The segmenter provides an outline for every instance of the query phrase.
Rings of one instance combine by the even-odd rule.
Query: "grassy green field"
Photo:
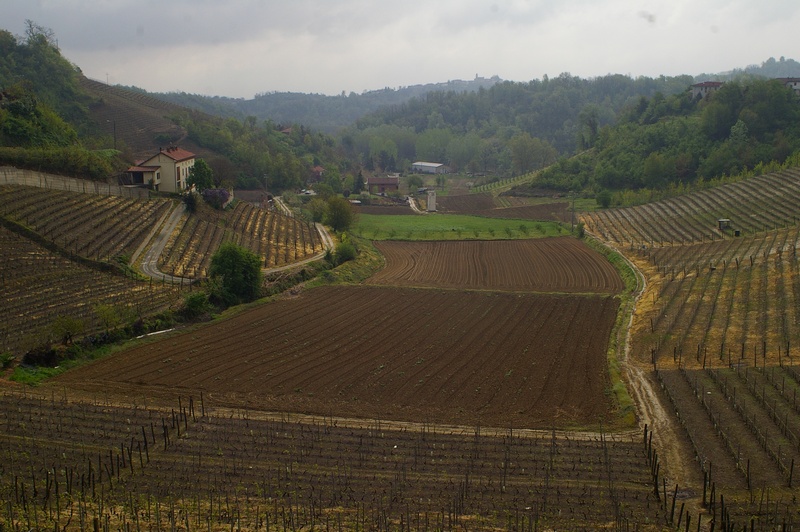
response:
[[[569,233],[569,228],[554,222],[489,218],[461,215],[430,214],[426,215],[373,215],[361,214],[351,231],[357,235],[374,240],[480,240],[537,238],[564,235]]]

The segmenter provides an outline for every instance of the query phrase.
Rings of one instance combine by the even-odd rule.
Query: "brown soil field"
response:
[[[483,211],[495,208],[494,197],[488,193],[482,193],[480,194],[472,194],[441,196],[437,197],[437,209],[442,212],[449,213],[472,214],[478,211]]]
[[[568,210],[569,206],[568,202],[563,202],[540,204],[529,204],[527,198],[504,197],[501,202],[488,193],[472,194],[442,196],[437,198],[437,209],[443,213],[452,213],[472,215],[496,218],[537,220],[569,222],[571,214]]]
[[[496,208],[491,210],[474,212],[475,215],[495,218],[514,219],[537,220],[566,222],[570,222],[571,214],[569,211],[569,204],[565,202],[534,205],[524,205],[501,208]]]
[[[575,238],[567,237],[521,240],[475,241],[400,242],[391,241],[375,242],[376,246],[386,258],[386,267],[368,280],[368,284],[383,285],[452,288],[532,292],[605,293],[617,293],[624,289],[624,283],[612,265],[603,257]]]
[[[216,404],[334,416],[522,428],[551,428],[607,422],[614,410],[607,393],[608,382],[606,349],[618,306],[617,298],[400,289],[369,287],[324,287],[245,311],[231,318],[186,333],[154,338],[149,342],[57,377],[55,385],[106,393],[158,395],[162,393],[203,393]]]
[[[356,212],[361,214],[376,215],[413,215],[417,214],[407,205],[393,205],[389,206],[377,205],[360,205],[355,208]]]

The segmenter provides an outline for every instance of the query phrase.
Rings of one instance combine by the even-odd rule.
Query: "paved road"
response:
[[[179,222],[182,215],[185,211],[185,205],[181,201],[172,211],[167,219],[161,226],[161,231],[150,240],[151,244],[145,253],[142,260],[141,269],[142,273],[154,279],[166,282],[179,284],[183,282],[191,282],[192,279],[173,276],[161,272],[158,268],[158,260],[161,255],[168,240]]]
[[[185,211],[185,205],[181,203],[170,212],[165,215],[166,221],[163,217],[160,223],[153,231],[148,238],[136,252],[132,258],[132,262],[136,261],[140,255],[144,253],[141,265],[141,270],[143,274],[156,280],[178,284],[190,282],[194,279],[170,275],[162,272],[158,269],[158,261],[170,237],[173,233]],[[323,242],[323,251],[306,259],[279,267],[263,269],[264,274],[292,269],[323,258],[327,251],[334,249],[334,241],[330,234],[322,224],[316,223],[315,227]],[[279,198],[275,198],[276,207],[285,214],[292,215],[291,211]]]

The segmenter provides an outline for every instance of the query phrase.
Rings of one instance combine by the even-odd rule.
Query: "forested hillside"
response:
[[[506,81],[473,93],[437,92],[380,110],[363,118],[343,135],[343,144],[351,156],[359,158],[367,166],[388,170],[403,169],[415,159],[446,163],[455,170],[500,175],[522,174],[549,165],[557,159],[584,148],[602,126],[615,123],[619,112],[642,96],[682,93],[694,82],[691,76],[648,78],[634,78],[614,74],[588,80],[562,73],[558,78],[545,78],[524,83]]]
[[[332,178],[337,179],[350,170],[350,165],[336,149],[332,138],[302,126],[279,125],[269,121],[223,119],[176,105],[168,104],[135,92],[87,80],[78,68],[61,55],[53,32],[30,21],[25,37],[16,37],[6,30],[0,30],[0,163],[78,177],[100,180],[112,179],[142,156],[171,143],[178,143],[212,162],[218,178],[232,185],[251,188],[269,188],[278,192],[303,186],[316,166],[324,167]]]
[[[268,120],[281,124],[299,124],[331,134],[351,125],[363,116],[382,107],[400,104],[414,97],[420,97],[430,92],[471,92],[490,87],[500,81],[499,77],[484,78],[476,76],[473,81],[453,80],[445,82],[368,91],[358,94],[352,92],[334,96],[289,92],[266,92],[249,99],[180,93],[148,93],[160,99],[219,116],[239,118],[254,116],[260,121]]]
[[[625,199],[624,190],[640,190],[639,197],[646,200],[657,198],[660,191],[672,188],[675,192],[713,180],[749,172],[759,174],[778,169],[800,146],[800,99],[780,81],[755,79],[726,83],[717,91],[702,99],[692,99],[689,94],[643,98],[620,114],[618,125],[600,128],[585,141],[592,148],[569,160],[564,159],[541,174],[533,186],[565,190],[617,191],[614,204],[630,203],[634,198]],[[612,195],[600,194],[610,203]]]

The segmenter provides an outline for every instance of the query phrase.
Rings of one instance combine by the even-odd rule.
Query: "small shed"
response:
[[[427,212],[434,212],[437,210],[436,205],[436,190],[429,190],[427,193]]]
[[[719,230],[723,231],[727,229],[731,229],[731,220],[726,218],[720,218],[722,219],[718,219],[718,226]]]

